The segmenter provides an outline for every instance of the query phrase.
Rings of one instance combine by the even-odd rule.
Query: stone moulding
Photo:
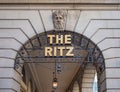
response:
[[[54,3],[52,4],[56,3],[60,4],[58,3],[66,3],[64,4],[71,3],[77,3],[75,4],[79,3],[83,4],[84,3],[96,3],[101,4],[99,3],[109,4],[113,4],[114,3],[115,4],[120,3],[120,0],[0,0],[0,3],[37,3],[35,4],[40,3],[42,3],[40,4],[45,3],[49,4]]]

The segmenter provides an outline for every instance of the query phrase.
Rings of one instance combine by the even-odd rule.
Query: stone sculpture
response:
[[[53,12],[53,22],[55,30],[59,30],[60,31],[64,30],[65,26],[65,19],[66,15],[65,17],[65,12],[64,12],[60,10],[55,10],[57,11]]]

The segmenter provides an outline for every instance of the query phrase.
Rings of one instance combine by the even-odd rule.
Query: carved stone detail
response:
[[[60,10],[57,10],[53,12],[53,22],[55,30],[60,30],[60,31],[64,30],[65,26],[65,20],[66,16],[65,12],[64,12]]]

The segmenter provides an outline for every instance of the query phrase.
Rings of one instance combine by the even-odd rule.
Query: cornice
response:
[[[0,9],[14,9],[14,10],[18,9],[16,10],[21,9],[19,10],[23,9],[26,10],[24,9],[30,10],[35,9],[33,10],[38,9],[69,9],[67,10],[71,9],[75,9],[88,10],[119,10],[120,8],[120,0],[0,0]]]
[[[82,3],[87,4],[87,3],[90,4],[88,3],[95,4],[93,3],[97,4],[95,3],[102,4],[115,4],[120,3],[120,0],[0,0],[0,3],[12,3],[10,4],[16,3],[20,3],[18,4],[23,3],[27,3],[25,4],[29,3],[27,4],[34,3],[39,4],[37,3],[41,4],[45,3],[43,4],[54,4],[58,3],[59,5],[59,3],[70,4],[78,4],[79,3],[84,4]]]
[[[26,3],[22,4],[24,3],[18,4],[19,3],[14,4],[16,3],[12,4],[4,4],[6,3],[2,4],[0,2],[0,10],[50,10],[61,9],[65,10],[63,9],[68,10],[120,10],[120,4],[119,3],[113,4],[94,4],[96,3],[92,4],[93,3],[89,4],[78,4],[80,3],[76,4],[69,4],[71,3],[67,4],[59,4],[61,3],[57,4],[37,4],[33,3],[29,4]]]

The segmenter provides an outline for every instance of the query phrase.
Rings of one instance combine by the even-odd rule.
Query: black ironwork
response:
[[[74,33],[76,32],[66,31],[67,30],[63,31],[58,31],[52,30],[54,31],[47,31],[47,32],[45,31],[44,33],[38,34],[32,38],[28,40],[28,43],[27,41],[25,45],[23,45],[23,46],[20,50],[16,58],[15,67],[18,67],[19,64],[30,63],[56,63],[54,62],[58,60],[56,59],[61,59],[63,60],[58,63],[78,63],[83,64],[81,63],[92,62],[95,66],[96,64],[98,68],[99,66],[99,70],[102,66],[102,68],[106,67],[104,65],[104,58],[100,50],[91,40],[84,36],[80,34]],[[51,47],[55,46],[55,45],[56,44],[50,45],[52,44],[48,44],[47,34],[59,34],[63,35],[68,34],[72,35],[72,41],[71,45],[74,46],[74,56],[72,57],[60,56],[56,56],[48,57],[50,56],[45,57],[44,52],[44,47],[47,46],[51,46]],[[57,46],[63,46],[63,45],[67,46],[67,44],[60,44],[56,45]],[[35,40],[39,45],[36,46],[35,44]],[[58,69],[59,73],[60,71],[60,66]],[[23,52],[24,50],[24,54],[23,56]],[[29,46],[30,45],[32,46]]]

